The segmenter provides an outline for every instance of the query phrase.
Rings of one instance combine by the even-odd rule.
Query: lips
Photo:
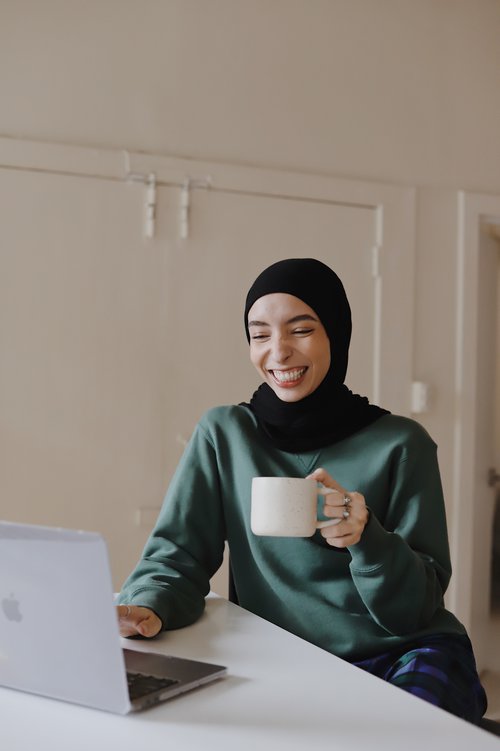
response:
[[[288,386],[296,385],[303,377],[307,371],[307,367],[303,367],[301,368],[293,368],[285,370],[271,370],[269,371],[272,375],[274,379],[279,385]]]

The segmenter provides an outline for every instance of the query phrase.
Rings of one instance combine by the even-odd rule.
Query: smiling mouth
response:
[[[286,370],[271,370],[269,371],[273,377],[276,382],[280,385],[284,385],[289,386],[297,384],[301,380],[305,374],[308,368],[304,367],[302,368],[297,368]]]

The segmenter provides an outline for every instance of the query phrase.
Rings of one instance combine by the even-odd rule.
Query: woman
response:
[[[478,722],[486,709],[486,697],[478,678],[471,646],[463,625],[444,607],[443,598],[451,573],[444,506],[435,445],[423,428],[408,418],[395,416],[350,392],[344,384],[351,331],[350,309],[341,281],[331,269],[314,259],[291,259],[273,264],[258,277],[247,294],[245,324],[251,359],[263,382],[248,404],[213,408],[201,418],[170,486],[156,526],[146,546],[143,557],[123,587],[119,609],[122,635],[153,636],[162,629],[177,628],[193,622],[202,613],[210,578],[221,564],[225,539],[229,542],[232,572],[240,605],[301,637],[469,721]],[[252,476],[311,476],[336,492],[326,496],[324,516],[341,519],[339,524],[321,529],[311,538],[254,537],[250,529],[250,492]]]

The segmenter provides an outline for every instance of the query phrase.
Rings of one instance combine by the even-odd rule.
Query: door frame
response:
[[[478,331],[482,293],[480,282],[479,267],[481,249],[480,236],[482,223],[494,219],[497,224],[500,219],[500,196],[459,191],[458,195],[457,218],[457,274],[456,283],[457,297],[456,320],[455,395],[454,451],[453,474],[453,497],[454,511],[452,516],[451,535],[455,585],[451,598],[451,607],[470,632],[473,623],[472,602],[472,591],[475,586],[482,586],[482,582],[475,582],[473,574],[474,546],[474,506],[471,501],[476,495],[477,484],[480,480],[475,449],[479,429],[477,405],[478,371]],[[474,643],[474,633],[470,634]]]

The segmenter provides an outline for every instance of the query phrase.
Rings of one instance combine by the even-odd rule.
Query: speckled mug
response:
[[[314,478],[262,477],[254,477],[252,481],[251,522],[251,527],[253,534],[261,536],[296,537],[311,537],[317,529],[338,524],[342,519],[332,519],[325,521],[317,521],[317,495],[326,495],[332,492],[331,488],[320,487]]]

